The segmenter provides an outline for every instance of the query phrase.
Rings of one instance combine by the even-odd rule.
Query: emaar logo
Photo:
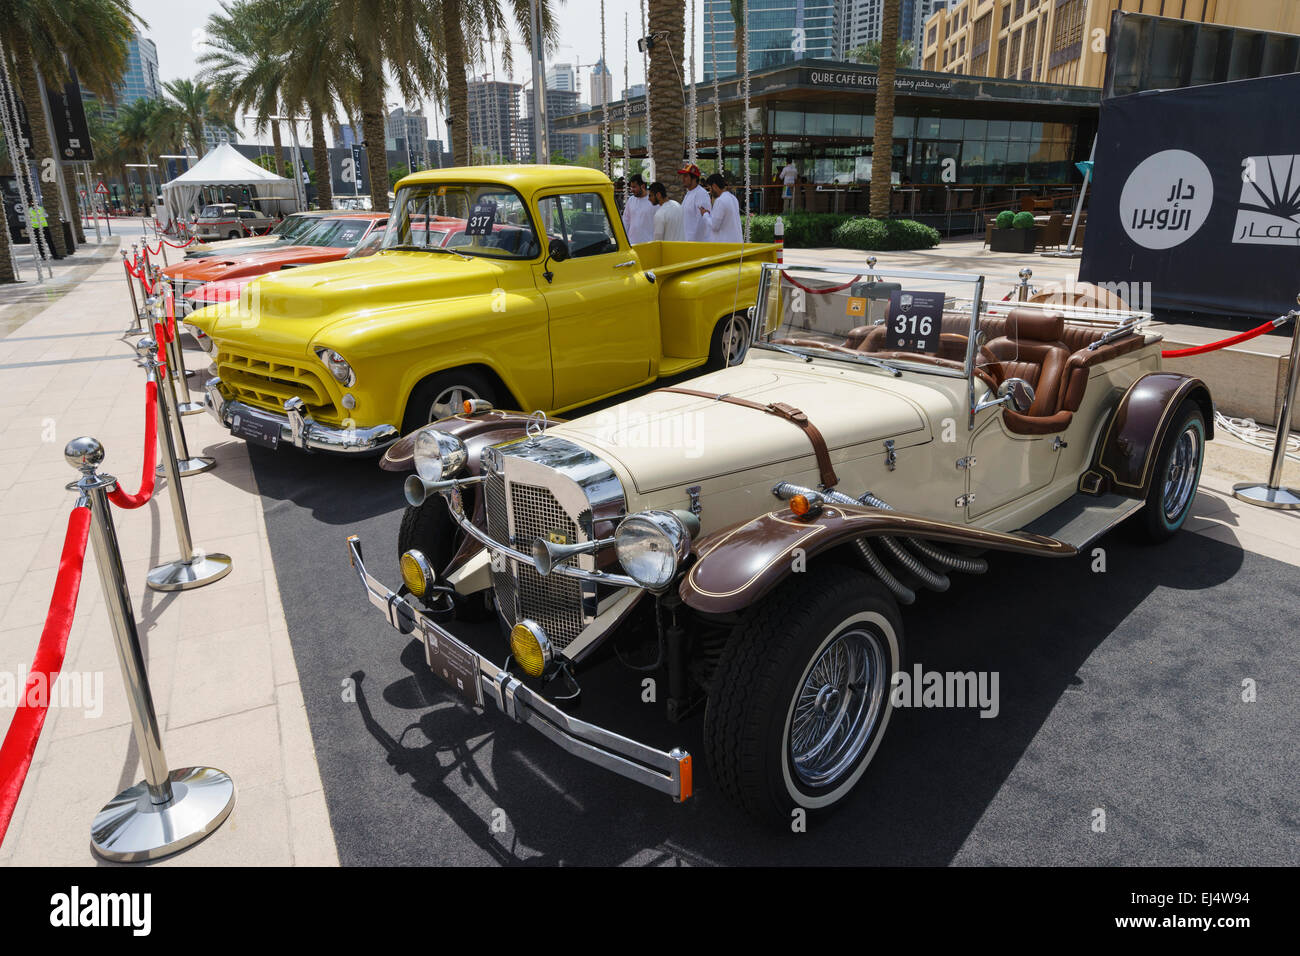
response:
[[[1247,156],[1243,161],[1242,188],[1233,237],[1233,243],[1300,246],[1300,156],[1295,155]]]
[[[1213,203],[1213,181],[1208,167],[1198,156],[1187,151],[1173,149],[1155,153],[1137,166],[1129,176],[1122,191],[1119,210],[1123,227],[1132,241],[1148,249],[1161,250],[1172,248],[1188,240],[1205,224]]]

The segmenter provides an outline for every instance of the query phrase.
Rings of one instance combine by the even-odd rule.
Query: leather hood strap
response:
[[[665,387],[656,391],[684,394],[754,409],[788,421],[802,429],[810,441],[818,463],[821,483],[825,489],[834,488],[839,482],[831,463],[829,450],[823,435],[802,410],[784,403],[765,404],[730,395],[707,392],[681,387]]]

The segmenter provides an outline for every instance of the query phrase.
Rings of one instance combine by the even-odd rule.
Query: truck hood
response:
[[[800,427],[775,415],[721,401],[660,390],[549,429],[547,433],[571,438],[622,468],[640,494],[760,469],[786,474],[815,466],[811,441]],[[899,448],[930,439],[924,405],[930,389],[921,382],[854,369],[850,371],[778,362],[752,361],[683,383],[682,388],[737,397],[764,404],[780,402],[801,409],[824,436],[834,463],[872,453],[871,443],[893,438]]]
[[[206,282],[226,278],[258,275],[279,269],[288,264],[322,263],[342,259],[349,249],[317,246],[289,245],[266,249],[242,250],[233,255],[221,255],[182,261],[163,270],[164,275],[185,280]]]
[[[502,268],[487,259],[465,260],[455,256],[423,252],[383,252],[374,256],[286,270],[265,275],[247,286],[237,309],[215,308],[194,312],[185,320],[219,341],[255,343],[258,348],[289,354],[304,354],[315,337],[340,322],[351,320],[370,321],[387,310],[435,300],[489,294],[502,283]]]

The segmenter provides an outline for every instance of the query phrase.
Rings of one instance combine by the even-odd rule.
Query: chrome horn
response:
[[[573,556],[597,551],[614,543],[614,539],[610,538],[571,544],[557,544],[537,537],[531,547],[531,557],[540,576],[546,576],[559,564]]]

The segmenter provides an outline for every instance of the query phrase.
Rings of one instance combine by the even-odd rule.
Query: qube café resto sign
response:
[[[810,86],[874,91],[878,88],[879,78],[876,72],[840,71],[810,69],[803,71],[803,83]],[[954,93],[954,81],[924,76],[908,76],[900,74],[895,79],[895,93],[923,95],[946,95]]]
[[[1161,92],[1139,93],[1103,101],[1095,159],[1095,190],[1091,201],[1079,278],[1102,284],[1138,284],[1150,290],[1153,308],[1264,319],[1292,309],[1300,283],[1300,74],[1291,74]]]

